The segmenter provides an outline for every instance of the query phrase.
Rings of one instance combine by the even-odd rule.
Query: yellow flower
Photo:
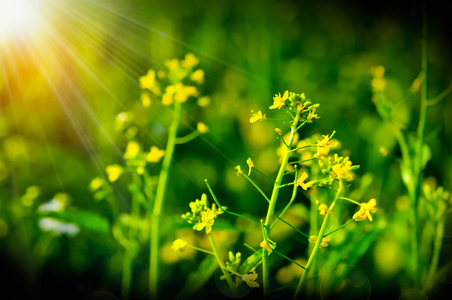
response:
[[[116,165],[110,165],[106,167],[106,171],[108,176],[108,180],[111,182],[115,182],[123,172],[123,167],[119,165],[115,164]]]
[[[181,239],[178,239],[174,241],[172,246],[171,247],[174,251],[178,252],[179,250],[180,252],[184,251],[186,246],[187,246],[187,242]]]
[[[240,165],[237,165],[234,169],[238,170],[237,171],[237,176],[241,175],[243,172],[241,169]]]
[[[251,118],[250,119],[250,123],[254,123],[259,121],[260,122],[267,120],[265,113],[264,116],[261,111],[259,111],[256,113],[253,112],[255,111],[250,111],[253,113]]]
[[[129,141],[127,146],[126,151],[124,154],[124,158],[127,159],[132,159],[134,158],[139,154],[140,150],[140,146],[137,142],[133,141]]]
[[[99,177],[97,177],[92,180],[90,184],[90,188],[94,191],[98,190],[103,184],[104,183],[104,179]]]
[[[208,106],[210,103],[210,97],[206,96],[199,98],[197,102],[199,106],[204,107]]]
[[[204,81],[204,71],[200,69],[197,70],[191,74],[190,79],[197,84],[202,84]]]
[[[198,92],[195,86],[186,86],[180,83],[177,83],[175,87],[175,94],[174,99],[179,102],[185,102],[189,97],[198,95]]]
[[[209,127],[203,123],[202,122],[198,122],[197,125],[197,130],[202,134],[207,133],[209,131]]]
[[[250,176],[252,168],[254,167],[254,164],[252,160],[250,159],[252,158],[248,158],[247,161],[247,162],[249,169],[248,176]]]
[[[152,101],[148,94],[144,93],[142,93],[140,99],[142,103],[142,104],[144,107],[148,107],[150,106]]]
[[[261,247],[268,251],[268,252],[272,252],[274,248],[272,244],[265,242],[267,241],[263,241],[260,243],[260,247]]]
[[[373,198],[367,203],[362,203],[359,211],[357,212],[353,215],[353,219],[356,221],[362,221],[366,219],[367,218],[370,220],[368,221],[373,221],[372,215],[369,213],[373,213],[376,212],[377,209],[375,207],[377,203],[375,198]]]
[[[173,95],[171,94],[165,93],[162,98],[162,104],[167,106],[172,104],[173,102]]]
[[[329,211],[329,210],[328,206],[324,204],[320,204],[318,207],[319,213],[321,215],[326,215]]]
[[[139,79],[141,88],[145,88],[151,90],[153,87],[155,83],[155,71],[153,70],[149,70],[147,74]]]
[[[330,135],[321,135],[323,136],[323,140],[317,141],[317,153],[314,155],[317,157],[324,156],[328,154],[330,150],[330,148],[335,147],[338,143],[339,142],[330,140],[334,134],[336,132],[335,131]]]
[[[150,149],[150,152],[147,154],[146,159],[149,162],[155,163],[159,162],[164,155],[165,154],[165,150],[161,150],[157,147],[156,146],[152,146]]]
[[[199,220],[197,224],[192,228],[199,231],[200,231],[206,228],[206,234],[210,233],[212,229],[212,225],[214,224],[215,220],[218,215],[223,213],[223,211],[221,210],[217,210],[215,204],[212,204],[212,208],[208,208],[206,207],[201,213],[201,220]]]
[[[312,123],[312,119],[315,118],[315,119],[319,119],[318,115],[316,114],[315,113],[316,109],[314,108],[310,111],[309,112],[309,113],[307,117],[307,121],[308,123]]]
[[[285,106],[285,100],[287,100],[289,95],[289,93],[287,90],[283,93],[285,94],[281,97],[280,93],[276,94],[275,93],[275,97],[273,97],[274,102],[272,106],[268,107],[271,109],[279,109],[284,106]]]
[[[306,183],[304,181],[308,178],[308,174],[305,172],[303,172],[297,179],[296,185],[299,186],[300,186],[305,190],[306,190],[314,185],[314,181],[310,181]]]
[[[171,71],[173,71],[179,68],[179,60],[177,59],[170,59],[172,60],[168,60],[164,61],[165,66]]]
[[[352,161],[348,161],[344,164],[337,164],[333,165],[332,169],[336,174],[338,178],[349,179],[351,178],[351,174],[349,172],[352,165]]]
[[[280,135],[282,135],[282,132],[280,128],[275,128],[275,132]]]
[[[191,68],[199,64],[199,60],[195,55],[191,53],[187,53],[184,60],[181,62],[182,66],[186,67],[187,68]]]
[[[323,248],[328,247],[328,242],[331,240],[328,238],[323,238],[320,244],[319,248]],[[318,237],[314,235],[312,236],[310,236],[309,241],[310,243],[315,244],[317,241]]]
[[[245,281],[245,282],[248,286],[252,288],[256,288],[260,286],[255,280],[257,279],[258,275],[254,270],[253,273],[249,274],[245,274],[242,276],[242,280]]]

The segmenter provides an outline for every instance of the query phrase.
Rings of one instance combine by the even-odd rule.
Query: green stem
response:
[[[424,5],[422,35],[422,55],[421,59],[422,63],[422,72],[424,75],[424,79],[421,84],[421,99],[419,121],[417,132],[416,155],[414,159],[412,174],[413,178],[411,182],[411,218],[411,270],[415,286],[420,286],[419,260],[419,247],[418,234],[419,230],[418,219],[418,200],[420,192],[420,184],[422,180],[422,175],[423,147],[425,126],[427,113],[428,99],[428,56],[427,33],[427,25],[426,8]]]
[[[176,138],[176,144],[184,144],[189,142],[194,139],[200,135],[200,133],[197,129],[189,134],[183,137],[180,137]]]
[[[325,237],[332,234],[333,233],[345,227],[356,220],[352,219],[350,220],[346,223],[335,229],[330,231],[323,236]]]
[[[232,280],[229,273],[227,272],[223,262],[220,257],[219,254],[218,250],[215,243],[211,233],[208,234],[212,248],[213,252],[213,253],[215,256],[222,272],[225,277],[229,287],[230,288],[233,295],[237,294],[236,293],[236,290],[235,285]]]
[[[133,258],[131,253],[126,249],[124,255],[124,257],[122,263],[122,276],[121,285],[122,293],[124,297],[124,299],[128,299],[129,298],[130,288],[132,273],[132,260]]]
[[[277,218],[270,227],[270,230],[275,226],[278,221],[279,220],[280,220],[289,208],[295,199],[297,192],[298,185],[296,184],[294,184],[293,193],[292,191],[292,196],[289,202],[278,217]],[[295,167],[295,178],[294,182],[296,182],[298,177],[298,171],[297,166],[293,166]]]
[[[331,214],[327,213],[325,216],[317,238],[317,240],[312,251],[305,269],[299,282],[293,298],[294,299],[298,298],[311,268],[316,258],[320,248],[320,245],[324,236],[325,231]],[[341,178],[339,182],[339,187],[335,197],[332,203],[329,208],[329,211],[332,212],[336,204],[343,189],[343,184]]]
[[[433,247],[433,254],[426,282],[423,288],[423,291],[428,293],[433,287],[435,283],[435,279],[439,260],[442,246],[442,242],[444,233],[444,221],[440,221],[437,225],[436,231],[436,235]]]
[[[265,199],[267,202],[271,202],[270,201],[263,191],[259,188],[259,187],[250,177],[243,173],[241,174],[256,188]]]
[[[173,156],[176,140],[177,132],[179,125],[182,112],[182,107],[181,103],[176,101],[174,104],[174,111],[172,123],[169,128],[168,139],[166,147],[165,154],[162,165],[156,190],[156,195],[151,219],[150,246],[150,269],[149,273],[150,287],[150,295],[151,299],[158,299],[159,258],[159,239],[160,235],[159,231],[160,225],[160,217],[164,200],[169,172],[170,167]]]
[[[300,113],[301,113],[298,109],[296,115],[291,125],[291,131],[288,143],[286,144],[283,138],[281,138],[287,146],[287,150],[284,155],[274,184],[272,193],[265,221],[263,230],[267,230],[266,236],[269,236],[271,228],[270,229],[270,224],[272,221],[277,200],[279,194],[279,190],[288,162],[291,153],[290,151],[295,138],[297,126],[300,120]],[[262,260],[263,274],[263,280],[264,296],[267,297],[270,291],[269,280],[270,267],[269,265],[268,252],[264,247]]]
[[[358,202],[352,199],[344,197],[339,197],[339,199],[348,201],[355,204],[359,206],[361,206],[361,203]]]

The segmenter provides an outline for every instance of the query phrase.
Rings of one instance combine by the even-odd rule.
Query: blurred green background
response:
[[[69,206],[98,214],[109,224],[114,221],[104,202],[95,202],[88,186],[94,177],[104,177],[105,165],[121,163],[126,141],[115,128],[115,117],[122,111],[132,111],[144,145],[164,147],[171,110],[155,101],[147,110],[141,105],[139,80],[149,69],[162,70],[164,59],[183,58],[187,52],[195,53],[206,76],[201,92],[212,97],[208,108],[191,107],[182,120],[181,135],[188,133],[202,121],[211,128],[208,134],[176,149],[165,212],[170,223],[188,210],[188,204],[206,191],[204,179],[208,178],[222,202],[233,210],[262,217],[267,208],[257,204],[259,195],[241,178],[237,178],[233,167],[251,157],[260,170],[273,176],[277,166],[274,126],[271,122],[249,125],[250,110],[268,111],[273,94],[287,90],[304,94],[315,103],[320,103],[319,120],[303,129],[303,135],[335,133],[343,148],[347,150],[354,164],[360,165],[357,175],[371,174],[373,178],[362,199],[378,198],[379,211],[374,218],[396,223],[403,210],[403,196],[406,192],[400,176],[399,162],[400,152],[390,128],[379,116],[372,101],[371,68],[382,64],[386,68],[387,96],[395,100],[404,96],[420,72],[421,3],[417,1],[364,3],[360,1],[214,1],[76,0],[39,1],[40,24],[33,33],[4,41],[0,45],[0,245],[2,284],[23,296],[51,295],[56,285],[62,285],[61,297],[80,299],[101,287],[119,295],[117,257],[119,252],[108,231],[82,229],[79,235],[43,240],[35,210],[59,193],[69,194]],[[432,154],[425,170],[425,177],[434,177],[438,184],[451,190],[452,174],[451,140],[452,132],[452,102],[448,98],[429,108],[426,129],[426,140]],[[428,4],[429,34],[429,96],[434,97],[447,88],[452,78],[450,36],[451,28],[445,7],[438,0]],[[381,234],[359,265],[370,280],[373,294],[400,293],[397,278],[404,268],[396,263],[406,250],[395,243],[390,230]],[[416,132],[420,93],[415,93],[398,108],[398,115],[406,125],[405,132]],[[121,211],[128,211],[131,203],[124,184],[115,185],[116,200]],[[23,196],[31,185],[41,190],[32,205],[24,205]],[[170,266],[164,280],[165,287],[182,279],[171,279],[178,267]],[[450,245],[444,241],[442,265],[450,258]],[[256,178],[267,193],[273,188],[263,179]],[[386,157],[379,152],[383,146],[390,152]],[[450,223],[444,236],[450,236]],[[394,254],[381,257],[381,252]]]

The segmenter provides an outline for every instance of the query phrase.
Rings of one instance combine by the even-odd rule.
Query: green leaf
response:
[[[68,223],[74,223],[78,225],[80,229],[102,234],[108,234],[110,231],[110,225],[107,219],[97,214],[90,212],[86,211],[82,211],[70,210],[72,211],[52,212],[48,212],[41,214],[46,216],[55,218]]]

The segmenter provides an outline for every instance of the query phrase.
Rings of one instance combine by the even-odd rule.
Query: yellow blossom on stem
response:
[[[130,159],[134,158],[139,154],[140,150],[140,146],[137,142],[133,141],[129,141],[127,145],[126,151],[124,154],[124,158],[126,159]]]
[[[258,275],[254,270],[253,273],[249,274],[245,274],[242,276],[242,280],[250,287],[252,288],[256,288],[260,286],[255,280],[257,279]]]
[[[252,168],[254,167],[254,164],[252,160],[250,159],[252,158],[248,158],[247,161],[247,162],[249,169],[248,176],[250,176]]]
[[[164,61],[165,66],[171,71],[173,71],[179,68],[179,60],[177,59],[170,59],[172,60],[168,60]]]
[[[268,251],[268,252],[272,252],[274,248],[273,245],[272,245],[269,243],[265,241],[263,241],[260,243],[260,247],[261,247]]]
[[[275,132],[280,135],[282,135],[282,132],[280,128],[275,128]]]
[[[237,171],[237,176],[241,175],[243,172],[241,169],[240,165],[237,165],[234,169],[238,170]]]
[[[184,60],[181,63],[183,67],[190,68],[194,67],[199,64],[199,60],[194,54],[190,53],[187,53]]]
[[[149,70],[147,74],[139,79],[141,88],[145,88],[151,90],[152,90],[153,87],[155,83],[155,71],[153,70]]]
[[[181,239],[178,239],[174,241],[172,246],[171,247],[174,251],[178,252],[179,250],[180,252],[184,251],[186,246],[187,246],[187,242]]]
[[[284,106],[285,106],[285,102],[288,98],[289,97],[289,93],[286,89],[282,97],[280,93],[276,94],[275,95],[273,98],[274,102],[272,106],[268,107],[271,109],[279,109]]]
[[[315,155],[316,157],[325,156],[328,154],[331,148],[336,146],[339,143],[336,141],[332,141],[331,139],[335,132],[335,131],[330,135],[322,135],[324,139],[317,141],[317,152]]]
[[[353,215],[353,219],[356,221],[362,221],[366,219],[367,218],[370,220],[368,221],[373,221],[372,215],[369,213],[373,213],[376,212],[377,209],[375,207],[377,203],[375,198],[373,198],[367,203],[362,203],[360,207],[360,210]]]
[[[197,84],[202,84],[204,81],[204,71],[200,69],[198,69],[190,75],[190,79]]]
[[[263,115],[261,111],[259,111],[256,113],[255,114],[253,110],[252,112],[253,114],[251,118],[250,119],[250,123],[254,123],[259,121],[260,122],[267,120],[266,115],[266,114]]]
[[[108,176],[108,180],[111,182],[115,182],[123,172],[123,167],[119,165],[115,164],[116,165],[110,165],[106,167],[106,171]]]
[[[328,206],[325,204],[321,204],[318,206],[319,214],[322,215],[326,215],[329,211]]]
[[[148,162],[155,163],[159,162],[163,156],[164,156],[165,152],[164,150],[160,150],[158,147],[154,146],[153,145],[150,149],[150,152],[147,154],[146,159]]]
[[[320,244],[319,248],[323,248],[328,247],[328,242],[331,240],[328,238],[323,238],[321,243]],[[317,241],[318,237],[314,235],[312,236],[310,236],[309,241],[310,243],[315,244]]]
[[[94,191],[98,190],[104,183],[104,179],[99,177],[97,177],[93,179],[90,184],[90,188]]]
[[[333,165],[332,169],[336,174],[338,178],[349,179],[350,179],[351,175],[349,172],[352,165],[352,161],[348,161],[344,164],[340,164],[340,163]]]
[[[309,113],[307,117],[307,121],[308,123],[312,123],[312,119],[315,118],[315,119],[319,119],[318,115],[316,114],[315,113],[316,109],[314,108],[310,111],[309,112]]]
[[[310,181],[305,183],[304,181],[308,178],[308,174],[305,172],[304,172],[297,178],[296,185],[301,187],[305,190],[306,190],[314,185],[314,181]]]
[[[198,122],[197,125],[197,130],[202,134],[207,133],[209,131],[209,127],[203,123],[202,122]]]

